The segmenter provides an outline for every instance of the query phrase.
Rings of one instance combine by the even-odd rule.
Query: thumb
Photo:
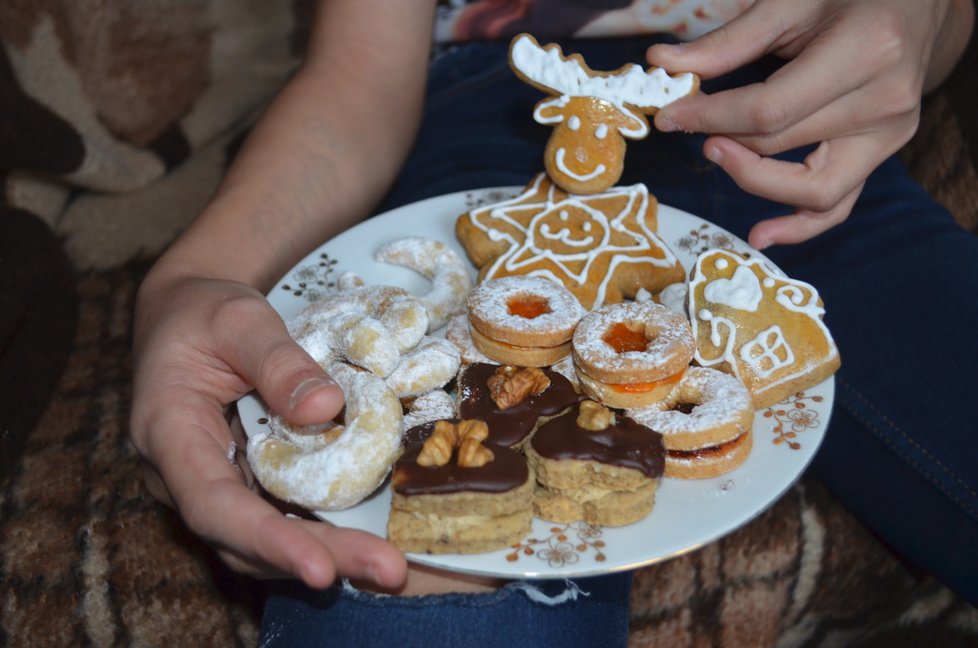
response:
[[[343,393],[338,385],[309,354],[293,340],[280,316],[266,304],[259,312],[239,319],[235,333],[227,337],[228,343],[224,356],[233,369],[253,385],[270,409],[294,424],[305,425],[325,422],[335,417],[343,406]]]

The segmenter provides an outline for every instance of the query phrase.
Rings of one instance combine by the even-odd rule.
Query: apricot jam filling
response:
[[[614,349],[617,354],[633,351],[643,351],[647,350],[648,340],[643,330],[634,330],[624,323],[617,323],[612,325],[602,338],[604,342]]]
[[[548,299],[540,297],[527,295],[523,295],[512,298],[507,301],[507,309],[510,314],[528,319],[532,319],[551,312]]]

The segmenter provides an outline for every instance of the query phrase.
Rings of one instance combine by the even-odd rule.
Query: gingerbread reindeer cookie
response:
[[[534,112],[536,122],[555,126],[545,150],[545,168],[555,183],[570,193],[589,194],[601,192],[616,184],[622,175],[626,145],[625,138],[642,139],[650,133],[647,116],[681,97],[697,92],[699,85],[699,78],[690,72],[670,77],[662,68],[643,69],[632,63],[612,72],[597,72],[590,69],[580,55],[574,54],[565,57],[557,44],[540,45],[530,34],[519,34],[511,43],[509,56],[512,69],[522,80],[553,96],[538,102]]]
[[[633,297],[642,289],[654,294],[670,283],[686,280],[680,261],[657,234],[657,202],[644,185],[618,186],[596,195],[570,194],[556,186],[546,174],[540,173],[516,198],[480,207],[461,215],[456,221],[456,234],[473,263],[480,268],[479,280],[524,274],[547,278],[566,286],[587,309]]]
[[[831,376],[840,366],[839,352],[828,329],[823,322],[824,308],[818,293],[811,285],[776,273],[761,259],[748,259],[727,250],[715,249],[701,253],[696,260],[689,283],[688,310],[696,343],[694,359],[699,365],[718,368],[739,377],[751,392],[755,408],[770,406]]]

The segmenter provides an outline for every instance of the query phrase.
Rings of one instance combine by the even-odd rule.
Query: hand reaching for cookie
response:
[[[300,424],[329,420],[342,406],[343,394],[318,366],[290,337],[283,322],[257,290],[236,282],[191,278],[159,280],[151,274],[141,289],[136,335],[136,358],[131,438],[149,464],[147,483],[153,496],[175,507],[192,530],[214,546],[227,564],[243,573],[266,578],[296,577],[313,587],[326,587],[339,576],[366,580],[386,588],[396,586],[405,579],[406,563],[402,553],[380,538],[362,532],[311,521],[288,518],[250,489],[242,472],[228,459],[233,437],[225,416],[226,407],[255,386],[272,408]]]
[[[816,0],[758,0],[741,17],[687,45],[654,45],[648,51],[648,63],[673,71],[691,71],[705,78],[715,77],[771,53],[791,60],[763,82],[710,95],[699,93],[660,110],[654,122],[660,130],[710,133],[703,147],[706,157],[720,166],[746,191],[796,208],[794,213],[756,223],[748,239],[758,250],[777,243],[797,243],[813,237],[846,220],[870,173],[909,140],[917,128],[922,94],[943,80],[967,43],[973,21],[973,7],[969,0]],[[800,163],[777,160],[773,155],[815,143],[817,147]]]

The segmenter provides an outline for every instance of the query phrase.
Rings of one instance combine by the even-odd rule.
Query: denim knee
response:
[[[426,647],[472,645],[506,648],[560,646],[623,646],[627,643],[630,572],[572,581],[518,581],[510,583],[491,593],[467,594],[445,594],[411,597],[380,595],[360,591],[345,583],[324,592],[314,592],[296,585],[285,586],[270,598],[266,606],[260,646],[377,646]]]

